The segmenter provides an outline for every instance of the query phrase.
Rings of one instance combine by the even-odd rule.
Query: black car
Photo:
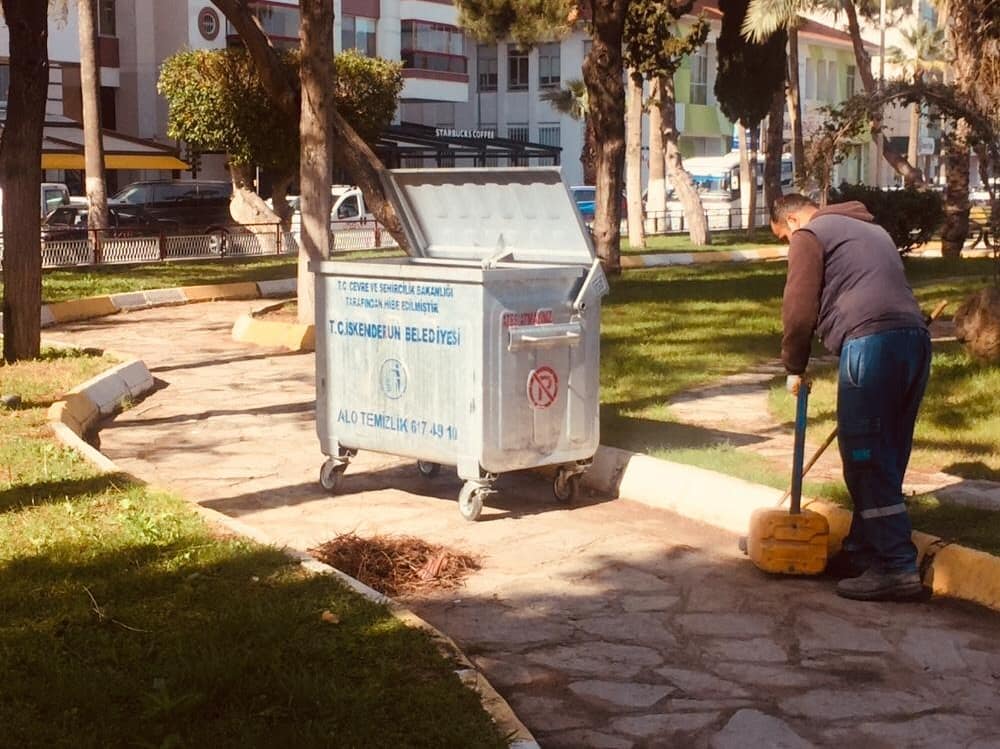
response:
[[[42,238],[47,241],[66,241],[86,239],[88,232],[88,207],[81,205],[65,205],[55,209],[44,220],[42,226]],[[162,227],[160,223],[143,214],[117,207],[109,207],[109,228],[105,238],[116,237],[152,236],[160,234]]]
[[[232,194],[232,183],[224,181],[189,180],[138,181],[127,186],[109,200],[109,204],[138,215],[145,216],[165,226],[168,231],[195,234],[218,234],[223,237],[228,233],[226,228],[234,223],[230,215],[229,207]]]

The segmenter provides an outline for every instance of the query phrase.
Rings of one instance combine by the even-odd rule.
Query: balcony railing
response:
[[[463,75],[467,74],[467,57],[443,53],[418,50],[402,50],[401,56],[405,69],[423,70]]]

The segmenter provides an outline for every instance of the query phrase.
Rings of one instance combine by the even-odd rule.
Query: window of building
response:
[[[98,30],[100,35],[112,37],[116,36],[116,0],[99,0],[98,5]]]
[[[540,88],[545,88],[558,87],[560,84],[560,43],[543,44],[539,48],[539,84]]]
[[[543,145],[559,147],[561,144],[561,129],[559,124],[543,124],[539,125],[538,138],[538,142]]]
[[[838,68],[837,63],[833,61],[829,61],[827,78],[828,82],[828,101],[835,102],[840,100],[839,92],[838,73]]]
[[[690,103],[693,104],[703,105],[707,104],[708,98],[708,61],[705,49],[702,47],[698,52],[691,57],[691,70]]]
[[[478,90],[483,92],[496,91],[498,86],[498,51],[496,45],[478,45],[477,52]]]
[[[805,67],[805,100],[815,100],[817,97],[817,70],[816,61],[811,59],[807,59]]]
[[[354,49],[369,57],[376,57],[376,19],[359,16],[342,15],[341,50]]]
[[[251,2],[250,7],[251,11],[260,22],[264,31],[276,45],[282,48],[297,47],[298,43],[299,11],[297,7],[258,2]],[[227,20],[227,37],[238,38],[238,32]]]
[[[846,70],[846,87],[845,92],[846,98],[854,97],[856,85],[856,68],[853,66],[848,66]]]
[[[3,109],[6,109],[8,92],[10,83],[10,68],[9,64],[2,64],[0,67],[0,103]]]
[[[528,53],[509,46],[508,51],[508,90],[512,91],[527,90],[529,86],[529,60]]]
[[[828,95],[827,72],[827,65],[825,61],[821,60],[816,63],[816,98],[822,100],[826,100]]]
[[[508,139],[521,142],[529,142],[529,126],[526,124],[508,125]],[[524,158],[511,157],[510,162],[510,166],[528,166],[528,160]]]
[[[405,68],[464,74],[467,72],[467,63],[465,55],[464,36],[460,29],[453,26],[414,20],[402,20],[401,25],[401,56]]]

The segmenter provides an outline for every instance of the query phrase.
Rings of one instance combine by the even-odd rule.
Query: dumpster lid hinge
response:
[[[506,247],[504,238],[502,232],[498,237],[496,251],[490,256],[484,259],[481,264],[482,269],[488,269],[495,268],[499,263],[512,257],[514,252]]]

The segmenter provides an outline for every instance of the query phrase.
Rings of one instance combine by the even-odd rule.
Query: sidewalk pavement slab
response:
[[[875,731],[919,720],[945,746],[955,730],[967,745],[987,746],[1000,735],[1000,616],[945,599],[903,604],[852,603],[835,597],[830,580],[767,577],[737,552],[735,534],[641,504],[593,494],[571,508],[552,503],[549,484],[532,475],[503,476],[496,496],[476,524],[462,521],[454,502],[462,483],[449,470],[430,480],[420,477],[411,461],[363,452],[348,470],[338,496],[325,494],[316,483],[322,457],[314,432],[314,357],[249,348],[229,339],[231,325],[247,305],[227,302],[139,312],[62,326],[58,336],[75,343],[126,350],[144,359],[161,387],[101,430],[101,446],[123,469],[235,518],[272,542],[304,550],[344,532],[414,535],[476,554],[483,565],[463,589],[414,595],[402,602],[455,640],[513,706],[544,747],[619,746],[732,746],[732,735],[772,737],[788,745],[865,746],[882,741]],[[700,500],[709,509],[721,499],[709,486]],[[667,497],[683,488],[661,482],[659,489]]]

